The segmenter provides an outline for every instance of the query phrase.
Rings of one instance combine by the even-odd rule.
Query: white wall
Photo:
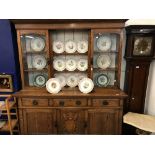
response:
[[[146,114],[155,115],[155,60],[153,61],[152,62],[150,66],[149,76],[148,79],[148,83],[146,95],[145,106],[145,112]],[[131,25],[155,25],[155,20],[151,19],[149,20],[129,20],[126,22],[126,26]]]

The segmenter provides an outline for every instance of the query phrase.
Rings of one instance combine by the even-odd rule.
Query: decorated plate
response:
[[[42,74],[40,74],[36,76],[34,80],[34,85],[38,87],[44,87],[46,84],[47,78],[48,77]]]
[[[66,42],[65,47],[65,51],[68,53],[73,53],[77,50],[76,43],[74,41],[70,40]]]
[[[76,87],[78,84],[78,78],[76,76],[72,75],[70,75],[67,79],[67,85],[70,87]]]
[[[34,68],[38,69],[39,70],[40,70],[46,67],[47,62],[45,57],[42,55],[35,55],[33,58],[33,62],[32,63]]]
[[[102,55],[98,56],[98,57],[96,61],[98,62],[96,62],[98,67],[102,69],[105,69],[110,66],[111,62],[111,58],[107,55]]]
[[[56,53],[63,53],[64,51],[64,46],[63,42],[59,41],[54,41],[53,44],[53,51]]]
[[[111,47],[112,43],[111,39],[109,35],[101,35],[97,40],[97,46],[99,50],[104,52],[108,51]]]
[[[56,75],[58,76],[54,76],[58,79],[59,79],[61,87],[64,87],[66,84],[66,80],[65,76],[61,75]]]
[[[54,94],[58,93],[61,89],[60,81],[59,80],[55,78],[53,78],[49,79],[46,83],[46,88],[49,93],[53,93]]]
[[[87,78],[87,75],[82,73],[81,75],[79,72],[78,77],[79,81],[83,79],[83,78]]]
[[[88,69],[88,60],[86,59],[80,59],[77,64],[77,69],[80,71],[84,71]]]
[[[88,50],[88,41],[82,40],[84,41],[79,41],[77,44],[77,51],[80,53],[86,53]]]
[[[107,75],[103,74],[99,74],[101,75],[97,75],[95,79],[97,86],[101,87],[105,87],[109,84],[110,80],[110,79]]]
[[[91,92],[93,90],[94,86],[94,85],[93,81],[89,78],[82,78],[84,79],[80,80],[79,85],[78,83],[79,89],[82,93],[86,93],[86,94]]]
[[[66,70],[65,69],[65,61],[62,59],[55,59],[53,62],[53,66],[55,70],[60,71]]]
[[[34,37],[31,41],[31,47],[34,51],[38,52],[43,50],[45,47],[45,40],[43,38],[39,37]]]
[[[66,69],[69,71],[74,71],[77,67],[76,61],[74,59],[70,59],[66,61]]]

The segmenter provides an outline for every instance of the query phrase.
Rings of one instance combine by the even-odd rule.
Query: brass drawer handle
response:
[[[108,101],[103,101],[102,104],[104,106],[108,105],[109,104]]]
[[[34,100],[33,99],[33,103],[31,103],[35,106],[38,105],[38,101]]]
[[[60,106],[64,106],[64,101],[60,101],[59,104]]]
[[[76,105],[79,106],[81,105],[81,101],[76,101]]]

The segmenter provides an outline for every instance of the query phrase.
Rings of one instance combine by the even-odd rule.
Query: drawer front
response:
[[[49,104],[50,106],[59,107],[82,107],[87,106],[87,99],[53,99],[52,101],[51,99]]]
[[[43,107],[48,106],[48,99],[43,99],[29,98],[23,98],[21,99],[22,103],[21,101],[23,107],[24,106],[29,106],[38,107],[36,106]]]
[[[119,101],[118,99],[108,100],[110,99],[92,99],[92,106],[97,107],[116,107],[120,106]]]

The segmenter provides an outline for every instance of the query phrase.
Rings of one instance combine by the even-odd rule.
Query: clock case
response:
[[[139,59],[152,60],[150,59],[155,58],[154,50],[155,46],[155,28],[154,26],[146,25],[134,25],[126,27],[126,32],[127,38],[126,45],[127,43],[126,47],[125,58],[128,59]],[[148,37],[152,38],[151,49],[150,54],[146,55],[140,54],[142,55],[135,55],[133,54],[134,50],[134,44],[135,38],[137,38],[138,37],[144,37],[144,38]]]
[[[124,114],[128,112],[143,113],[144,113],[145,99],[147,86],[149,73],[150,65],[152,61],[155,57],[155,26],[143,25],[134,25],[126,27],[126,32],[127,36],[126,41],[126,47],[125,54],[124,58],[126,59],[126,70],[124,86],[124,90],[128,95],[128,97],[125,102],[124,107]],[[134,38],[137,37],[152,37],[152,45],[150,55],[133,55],[134,43]],[[123,127],[123,133],[126,134],[136,134],[136,130],[134,127],[124,124]]]

